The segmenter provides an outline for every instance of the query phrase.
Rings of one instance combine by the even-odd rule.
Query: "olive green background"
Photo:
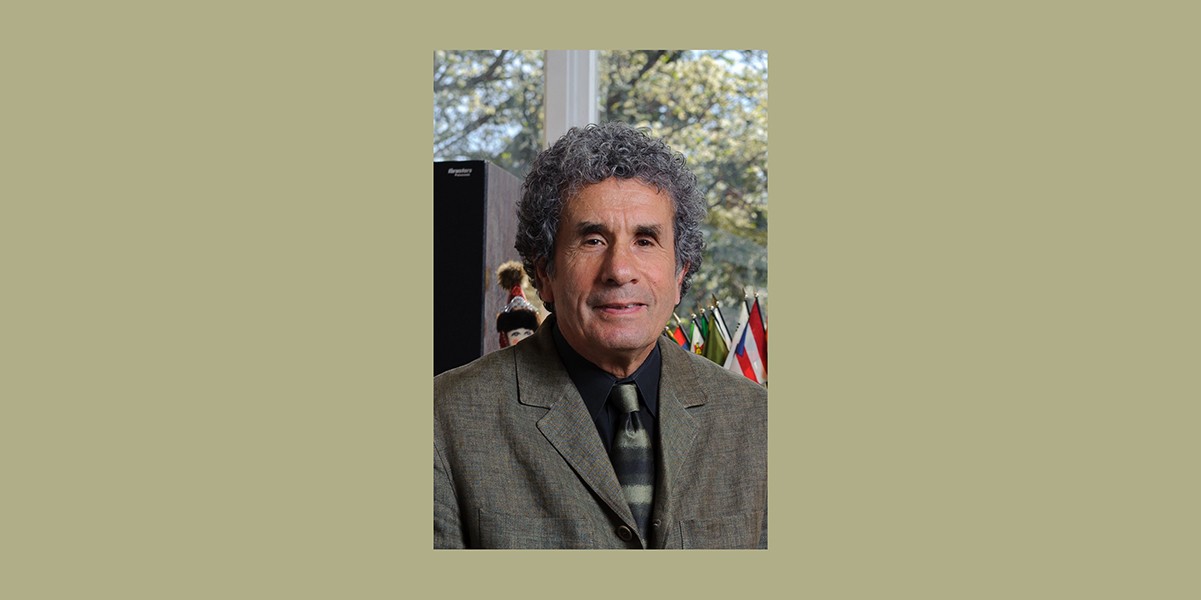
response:
[[[414,11],[383,3],[250,2],[168,6],[153,2],[6,4],[0,16],[3,74],[0,198],[2,303],[0,596],[15,598],[193,598],[612,597],[600,582],[621,570],[621,586],[703,597],[918,598],[1181,598],[1198,596],[1198,308],[1199,140],[1196,11],[1171,2],[845,3],[609,3],[568,11],[562,3],[442,3]],[[432,552],[430,477],[431,74],[435,47],[762,47],[771,53],[771,550],[744,553]]]

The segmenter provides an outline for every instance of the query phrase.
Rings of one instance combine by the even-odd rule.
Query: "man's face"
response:
[[[545,301],[553,303],[559,328],[570,345],[591,362],[620,378],[633,372],[649,354],[680,299],[680,288],[685,270],[676,268],[673,230],[674,210],[671,197],[638,180],[613,178],[588,186],[566,203],[555,238],[553,275],[539,265],[540,293]]]

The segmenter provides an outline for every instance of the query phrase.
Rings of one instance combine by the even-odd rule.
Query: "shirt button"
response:
[[[652,524],[653,528],[657,528],[661,527],[662,523],[660,519],[655,519]]]
[[[617,529],[617,534],[620,539],[627,542],[633,539],[633,534],[632,530],[628,527],[623,525]]]

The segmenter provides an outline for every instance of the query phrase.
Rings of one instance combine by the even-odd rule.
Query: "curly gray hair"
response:
[[[553,273],[553,254],[555,237],[565,203],[585,187],[613,177],[639,180],[669,194],[674,203],[675,214],[673,231],[677,270],[688,264],[681,288],[681,294],[686,292],[701,264],[704,242],[700,226],[707,211],[694,174],[687,168],[684,156],[668,147],[663,141],[651,137],[647,131],[619,123],[608,123],[571,129],[549,148],[538,155],[524,181],[522,197],[517,206],[519,223],[515,246],[535,288],[539,286],[536,267],[543,262],[548,273]],[[553,303],[546,303],[546,308],[553,312]]]

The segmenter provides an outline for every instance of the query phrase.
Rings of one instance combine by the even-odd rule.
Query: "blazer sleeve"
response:
[[[440,450],[435,441],[434,448],[434,549],[461,549],[466,547],[466,542],[453,483]]]

